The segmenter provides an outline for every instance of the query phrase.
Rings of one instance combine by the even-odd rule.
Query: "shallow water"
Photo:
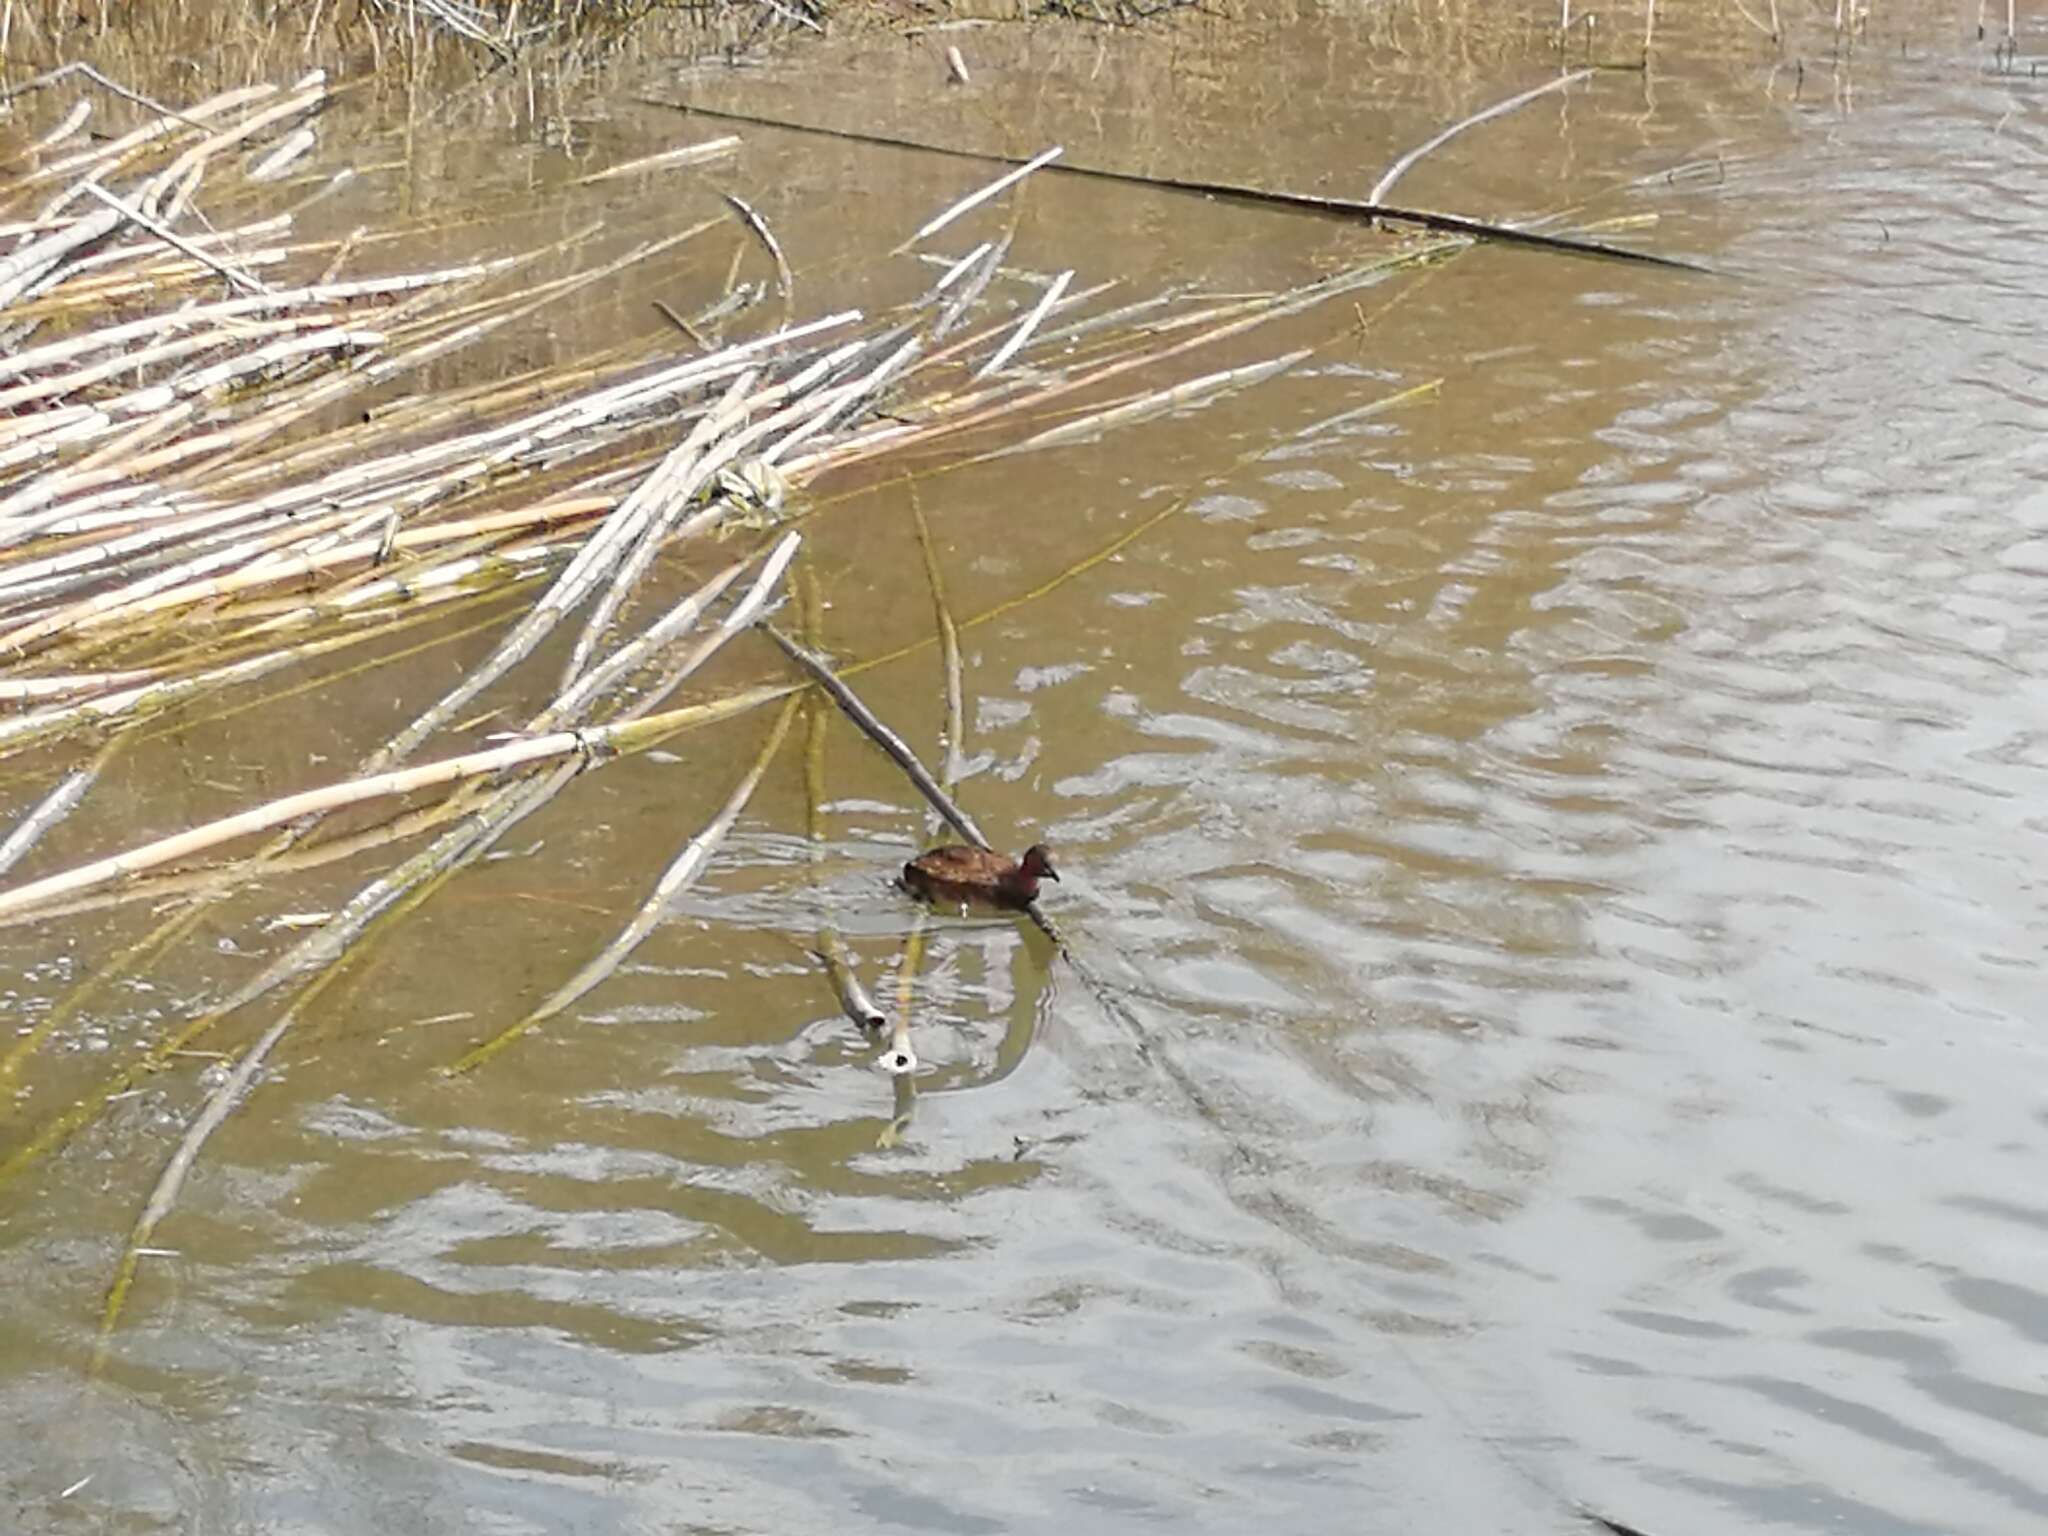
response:
[[[470,1080],[430,1072],[556,984],[607,938],[753,755],[765,717],[587,776],[331,995],[207,1156],[157,1243],[104,1374],[89,1377],[99,1297],[201,1064],[189,1062],[0,1194],[0,1490],[22,1530],[942,1531],[1577,1530],[1576,1501],[1648,1531],[2012,1532],[2048,1517],[2048,1049],[2039,1037],[2048,701],[2044,87],[1995,71],[1961,8],[1899,21],[1889,9],[1843,59],[1808,19],[1782,61],[1734,16],[1665,24],[1651,76],[1612,73],[1468,135],[1417,166],[1396,200],[1506,217],[1591,199],[1586,217],[1657,216],[1619,238],[1714,262],[1718,279],[1488,249],[1261,338],[1318,352],[1274,384],[1095,444],[925,478],[917,488],[963,617],[1027,592],[1185,492],[1187,508],[1050,594],[966,631],[968,804],[1001,842],[1052,841],[1066,877],[1049,900],[1082,970],[1007,920],[941,921],[918,989],[916,1101],[891,1146],[892,1091],[802,952],[822,901],[873,976],[893,964],[912,917],[882,882],[926,828],[895,770],[836,720],[828,747],[831,845],[814,884],[797,751],[787,750],[714,870],[615,980]],[[1062,140],[1079,161],[1359,195],[1402,148],[1556,69],[1535,13],[1472,27],[1398,4],[1145,34],[963,32],[976,84],[941,93],[931,38],[858,37],[736,76],[640,70],[586,82],[585,134],[615,156],[673,143],[675,119],[619,103],[632,92],[1016,150]],[[1338,265],[1355,235],[1294,217],[1047,179],[1019,222],[1019,265],[1225,290],[1280,287]],[[862,261],[981,178],[973,167],[746,128],[741,170],[791,254],[804,307],[861,291]],[[203,739],[188,783],[129,777],[140,826],[343,759],[403,712],[382,674],[283,707],[265,740]],[[813,523],[834,646],[867,655],[931,631],[903,486],[882,479]],[[222,916],[62,1055],[8,1137],[180,997],[234,984],[273,946],[254,918],[347,894],[346,873]],[[412,195],[484,166],[561,224],[559,156],[525,123],[444,147]],[[1,931],[21,1008],[142,929],[121,913],[53,932]],[[863,680],[876,710],[930,745],[944,705],[928,650]],[[587,334],[634,324],[640,292],[580,316]],[[1362,406],[1439,378],[1434,398],[1375,415]],[[455,675],[439,654],[421,663],[421,695]]]

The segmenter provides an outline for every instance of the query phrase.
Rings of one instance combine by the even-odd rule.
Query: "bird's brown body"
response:
[[[1018,861],[988,850],[961,845],[949,845],[930,850],[905,864],[901,883],[914,895],[937,902],[976,903],[1008,908],[1024,908],[1036,899],[1042,879],[1059,880],[1046,847],[1033,844]]]

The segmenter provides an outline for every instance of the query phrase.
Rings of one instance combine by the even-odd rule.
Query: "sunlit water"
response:
[[[802,952],[822,902],[873,974],[892,965],[912,916],[884,882],[925,826],[894,770],[835,721],[828,757],[833,839],[815,881],[792,751],[716,868],[622,976],[471,1081],[448,1087],[430,1069],[555,983],[606,937],[753,750],[764,719],[663,762],[612,765],[421,917],[213,1142],[100,1376],[87,1380],[99,1294],[189,1085],[154,1090],[4,1195],[0,1471],[21,1529],[447,1531],[1574,1530],[1576,1501],[1650,1531],[2012,1532],[2048,1519],[2048,1053],[2039,1031],[2048,719],[2048,268],[2041,87],[1993,72],[1964,17],[1940,17],[1797,75],[1752,34],[1672,32],[1652,85],[1622,74],[1471,136],[1411,173],[1405,200],[1510,214],[1600,193],[1587,217],[1656,213],[1643,242],[1713,261],[1719,279],[1485,251],[1312,323],[1312,363],[1263,391],[1094,445],[925,483],[962,616],[1015,595],[1184,493],[1186,510],[1050,597],[967,631],[969,804],[1006,842],[1053,841],[1066,877],[1050,899],[1082,968],[1006,920],[940,921],[917,995],[918,1098],[894,1146],[891,1091]],[[1182,70],[1167,105],[1223,125],[1270,92],[1273,134],[1178,159],[1157,105],[1116,92],[1162,45],[1064,36],[1041,61],[1054,85],[936,111],[1053,122],[1093,158],[1356,192],[1400,146],[1555,67],[1532,26],[1445,66],[1436,34],[1277,23],[1267,49]],[[1025,263],[1239,287],[1297,282],[1344,247],[1319,224],[1050,183],[1019,236]],[[930,629],[904,494],[883,486],[817,525],[835,645],[862,654]],[[801,142],[782,151],[791,181],[888,193],[859,226],[885,232],[972,183],[972,170]],[[942,696],[929,652],[864,684],[875,707],[929,744]],[[834,93],[798,69],[712,88],[730,105],[820,118]],[[788,246],[824,252],[838,220],[792,203]],[[894,45],[868,44],[821,78],[870,78]],[[1360,406],[1441,377],[1434,399],[1373,415]]]

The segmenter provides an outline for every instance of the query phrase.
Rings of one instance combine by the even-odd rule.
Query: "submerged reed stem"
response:
[[[785,703],[753,761],[713,820],[689,841],[657,881],[652,891],[619,934],[598,954],[521,1019],[470,1050],[443,1071],[451,1077],[475,1070],[610,977],[669,911],[676,897],[696,881],[739,817],[785,739],[801,700],[792,696]]]

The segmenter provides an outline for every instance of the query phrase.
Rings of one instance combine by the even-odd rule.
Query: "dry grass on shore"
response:
[[[290,0],[0,0],[0,55],[12,62],[83,58],[117,36],[139,45],[155,39],[198,57],[227,44],[270,52],[293,47],[308,59],[358,60],[373,68],[435,56],[462,58],[486,68],[545,55],[594,55],[642,40],[654,48],[735,56],[845,26],[905,28],[929,21],[922,13],[870,0]],[[990,0],[946,7],[942,19],[950,24],[1060,17],[1096,24],[1130,26],[1187,8],[1197,0]]]

